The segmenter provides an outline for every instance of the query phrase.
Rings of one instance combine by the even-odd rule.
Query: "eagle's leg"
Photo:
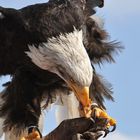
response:
[[[30,127],[28,130],[28,134],[29,132],[28,136],[21,138],[21,140],[35,140],[33,139],[38,140],[43,137],[42,136],[42,135],[38,128],[39,127]]]
[[[106,128],[107,126],[108,130],[110,127],[113,127],[112,131],[114,131],[116,127],[116,120],[108,115],[105,110],[104,110],[100,108],[96,105],[94,106],[93,104],[92,109],[92,116],[94,116],[95,118],[99,118],[103,119],[101,118],[109,120],[107,122]]]
[[[107,114],[105,110],[101,109],[97,106],[93,107],[92,104],[91,99],[89,97],[89,88],[86,87],[86,88],[81,89],[80,92],[75,92],[75,94],[80,103],[79,112],[82,117],[86,117],[88,118],[94,115],[97,118],[101,118],[106,119],[108,120],[107,127],[108,128],[110,128],[112,125],[115,129],[116,125],[116,120],[112,118]]]
[[[80,116],[83,117],[90,118],[91,116],[92,111],[91,108],[91,103],[92,103],[89,97],[89,87],[85,87],[79,88],[75,87],[77,88],[72,88],[74,91],[74,93],[80,104],[79,109]]]

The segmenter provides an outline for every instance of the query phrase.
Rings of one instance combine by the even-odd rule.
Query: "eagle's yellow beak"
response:
[[[89,97],[89,87],[80,87],[75,84],[76,83],[69,82],[69,85],[73,91],[74,91],[75,95],[82,106],[81,111],[80,109],[80,114],[81,116],[89,118],[91,115],[91,101]]]

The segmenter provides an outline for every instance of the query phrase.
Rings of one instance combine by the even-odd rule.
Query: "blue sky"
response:
[[[116,64],[104,64],[101,69],[97,67],[98,69],[98,73],[102,74],[109,81],[113,84],[114,91],[115,103],[113,103],[106,101],[107,108],[110,115],[117,119],[118,125],[117,132],[113,134],[111,138],[107,138],[107,140],[111,140],[113,136],[113,140],[140,140],[140,122],[139,118],[140,114],[140,81],[139,83],[140,76],[139,71],[140,73],[140,48],[139,44],[140,38],[139,33],[140,35],[140,27],[139,29],[140,21],[140,0],[105,0],[105,7],[101,9],[97,9],[97,14],[103,18],[105,22],[105,27],[110,34],[112,40],[116,40],[120,41],[125,48],[121,54],[116,57]],[[45,0],[13,0],[0,0],[0,6],[19,8],[31,4],[39,2],[45,2]],[[46,115],[47,117],[45,131],[48,132],[55,127],[55,123],[51,123],[55,120],[54,113],[54,108],[48,113]],[[2,78],[0,81],[1,84],[5,78]]]

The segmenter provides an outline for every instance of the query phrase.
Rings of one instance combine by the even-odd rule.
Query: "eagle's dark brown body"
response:
[[[101,63],[105,60],[110,62],[114,61],[112,54],[115,51],[119,48],[117,44],[111,43],[104,41],[107,37],[107,33],[103,30],[99,28],[98,24],[91,18],[89,16],[95,11],[91,9],[92,6],[87,3],[86,5],[79,0],[74,0],[70,1],[64,0],[58,1],[51,1],[47,3],[30,6],[24,8],[19,10],[12,9],[8,9],[0,7],[0,12],[4,16],[0,20],[0,75],[5,75],[9,74],[12,76],[12,80],[7,86],[5,92],[3,96],[4,102],[0,108],[0,117],[5,117],[4,129],[10,129],[15,126],[19,131],[24,128],[30,125],[38,125],[38,121],[41,111],[40,104],[44,95],[44,91],[46,91],[45,93],[51,96],[52,91],[56,89],[60,89],[69,90],[66,85],[64,81],[56,75],[47,71],[41,69],[31,62],[30,58],[24,53],[28,50],[28,45],[34,45],[38,48],[39,43],[47,42],[48,38],[52,37],[56,37],[61,34],[72,32],[75,28],[79,30],[85,28],[85,37],[86,43],[84,42],[86,48],[90,58],[93,63]],[[94,70],[93,80],[90,93],[92,98],[102,107],[104,107],[103,103],[104,97],[106,97],[113,100],[110,89],[108,89],[99,77]],[[83,10],[83,6],[86,6],[85,10]]]

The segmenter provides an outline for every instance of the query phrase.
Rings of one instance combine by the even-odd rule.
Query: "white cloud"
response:
[[[116,132],[113,133],[108,135],[106,138],[102,139],[103,140],[140,140],[140,136],[131,136],[125,135],[121,133],[118,132],[114,133]],[[101,139],[100,138],[100,140],[101,140]]]

